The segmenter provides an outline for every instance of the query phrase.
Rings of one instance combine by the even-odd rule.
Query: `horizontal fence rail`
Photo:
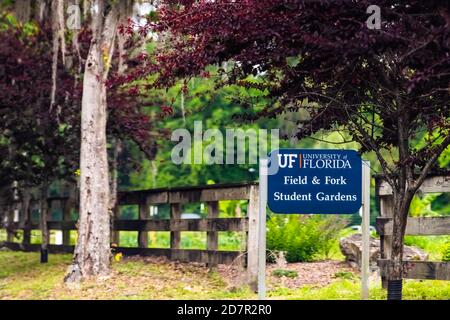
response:
[[[116,244],[120,243],[120,231],[133,231],[138,232],[138,247],[121,247],[117,245],[112,246],[113,252],[129,255],[150,256],[162,256],[172,260],[206,263],[210,266],[221,264],[242,263],[246,261],[249,278],[249,282],[253,287],[256,282],[257,266],[257,249],[255,242],[258,232],[258,186],[255,182],[244,184],[212,185],[193,187],[153,189],[135,191],[119,192],[113,220],[111,243]],[[30,204],[28,212],[22,212],[18,214],[10,213],[6,223],[8,238],[2,245],[12,250],[33,251],[40,251],[40,244],[30,244],[31,230],[40,230],[40,222],[32,221],[30,211],[38,204],[34,199]],[[62,211],[62,221],[47,221],[48,230],[60,230],[63,234],[62,245],[51,244],[47,247],[50,253],[72,253],[75,247],[70,244],[70,231],[77,230],[77,221],[70,220],[70,212],[77,209],[79,203],[68,197],[50,197],[48,200],[50,212],[56,208]],[[224,200],[248,200],[247,217],[219,218],[219,202]],[[245,247],[240,251],[226,251],[218,250],[219,232],[242,232],[246,239]],[[192,232],[206,232],[206,249],[181,249],[181,232]],[[181,219],[182,205],[190,203],[205,203],[207,207],[207,217],[200,219]],[[148,248],[148,235],[150,231],[160,232],[161,231],[170,232],[170,248]],[[170,219],[152,219],[149,214],[150,206],[165,205],[170,205]],[[138,205],[138,218],[131,220],[119,219],[120,206]],[[19,230],[23,231],[23,240],[20,244],[13,241],[13,232]],[[19,208],[22,202],[17,201]]]
[[[393,196],[393,192],[391,187],[382,177],[378,177],[376,185],[380,211],[380,215],[376,221],[376,228],[380,238],[381,257],[378,261],[382,278],[383,287],[386,287],[387,281],[388,268],[391,262],[390,257],[390,248],[392,241],[394,207]],[[416,261],[408,261],[403,261],[404,278],[430,280],[430,279],[443,280],[450,280],[450,262]],[[423,236],[440,235],[450,235],[450,216],[442,216],[438,217],[408,217],[405,235],[419,235]],[[450,176],[429,176],[423,183],[418,192],[421,193],[441,193],[450,192]]]
[[[250,198],[251,186],[256,186],[258,185],[253,183],[251,184],[240,184],[218,185],[211,185],[195,187],[172,188],[122,192],[118,192],[118,201],[120,205],[129,205],[145,203],[145,201],[152,204],[179,203],[206,202],[228,200],[247,200]]]
[[[181,219],[141,220],[115,220],[113,230],[116,231],[178,231],[198,231],[202,232],[213,231],[232,231],[237,232],[244,231],[248,231],[247,222],[248,218],[217,218],[207,219]],[[70,230],[77,230],[76,221],[48,221],[47,224],[49,230],[59,230],[63,231]],[[10,228],[17,230],[40,230],[40,226],[38,222],[33,222],[28,225],[28,227],[21,227],[19,222],[15,222],[10,225]]]
[[[427,193],[431,193],[450,192],[450,176],[431,176],[426,179],[420,187],[418,192]],[[386,181],[381,178],[377,178],[379,179],[378,183],[378,195],[380,196],[393,195],[392,187]]]
[[[181,249],[159,248],[147,248],[125,247],[117,247],[113,249],[114,253],[121,253],[127,256],[144,256],[142,257],[152,256],[165,257],[171,260],[174,260],[182,262],[194,262],[212,264],[230,264],[235,263],[238,259],[246,257],[243,253],[236,251],[201,250],[199,249]],[[3,247],[16,251],[35,252],[39,252],[41,248],[41,244],[28,244],[6,242]],[[54,254],[73,253],[74,249],[74,246],[66,245],[58,245],[50,244],[48,247],[49,252]]]
[[[430,217],[408,218],[407,226],[405,232],[406,235],[446,235],[450,234],[450,216],[448,217]],[[393,219],[384,217],[378,217],[376,221],[377,225],[377,230],[378,234],[383,235],[392,235],[393,223]]]
[[[404,261],[403,263],[404,277],[409,279],[438,280],[450,280],[450,262],[441,262],[419,261]],[[391,260],[381,259],[380,258],[379,262],[380,269],[382,273],[387,273],[387,269]]]

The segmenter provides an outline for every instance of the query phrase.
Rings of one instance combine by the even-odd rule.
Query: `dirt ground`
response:
[[[350,277],[352,273],[357,277],[358,270],[349,266],[345,263],[340,261],[330,261],[309,262],[301,263],[290,263],[282,265],[272,264],[267,264],[266,275],[268,291],[276,287],[283,287],[293,289],[306,285],[311,285],[315,287],[323,287],[328,285],[337,278],[337,274],[347,273]],[[232,266],[220,265],[217,269],[221,276],[228,284],[230,288],[242,286],[245,281],[245,272],[243,268]],[[296,277],[292,278],[285,276],[274,276],[273,271],[282,269],[283,270],[296,271],[298,275]]]
[[[358,269],[351,267],[343,261],[327,260],[326,261],[310,262],[288,263],[280,265],[268,263],[266,267],[266,275],[267,285],[269,290],[273,287],[283,287],[293,289],[308,285],[316,287],[323,287],[329,285],[332,281],[336,279],[338,274],[346,273],[357,277],[359,273]],[[245,284],[247,278],[247,274],[245,268],[241,266],[231,265],[219,265],[212,270],[217,271],[226,284],[228,289],[239,288]],[[209,270],[204,263],[183,263],[171,261],[165,258],[147,257],[127,257],[123,261],[140,261],[152,264],[161,264],[169,266],[174,270],[179,270],[203,273]],[[285,276],[276,276],[272,274],[276,270],[287,270],[297,272],[297,276],[293,278]]]
[[[280,265],[268,263],[266,271],[266,280],[267,290],[272,290],[279,287],[291,289],[296,289],[307,285],[316,288],[325,287],[338,278],[340,273],[354,278],[358,277],[359,271],[342,261],[326,260],[327,261],[310,262],[288,263]],[[225,285],[224,289],[231,292],[238,291],[246,286],[247,277],[247,273],[244,267],[233,265],[218,265],[217,267],[210,269],[203,263],[183,263],[175,261],[171,261],[163,257],[126,257],[121,261],[127,263],[143,263],[147,265],[151,265],[164,267],[170,270],[170,274],[175,273],[186,275],[182,277],[183,281],[189,282],[189,275],[197,274],[199,279],[204,277],[206,280],[206,275],[210,274],[210,271],[216,271]],[[276,270],[294,271],[297,272],[297,276],[292,278],[285,276],[276,276],[272,273]],[[119,275],[115,274],[116,278]]]

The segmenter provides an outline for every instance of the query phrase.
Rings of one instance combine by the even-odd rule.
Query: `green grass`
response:
[[[272,272],[272,274],[273,276],[278,277],[283,277],[294,278],[298,277],[298,272],[291,270],[277,269]]]
[[[253,297],[252,293],[247,288],[240,288],[236,290],[227,290],[226,285],[217,272],[211,271],[205,268],[199,268],[186,265],[175,267],[171,264],[147,263],[141,260],[126,260],[113,263],[113,274],[108,280],[99,283],[90,281],[84,283],[78,288],[67,288],[62,281],[71,259],[71,255],[51,255],[48,264],[39,264],[39,257],[37,253],[6,252],[0,252],[0,299],[153,299],[227,299]]]
[[[405,245],[415,246],[422,249],[429,254],[428,260],[433,261],[441,261],[446,244],[450,243],[450,235],[445,235],[441,236],[405,236]]]
[[[9,252],[0,252],[0,299],[8,298],[21,299],[29,296],[35,299],[46,299],[51,291],[57,284],[61,282],[61,276],[70,261],[71,257],[67,255],[51,255],[51,263],[44,265],[39,263],[38,254],[31,253]]]
[[[334,274],[335,279],[336,278],[338,278],[351,280],[355,279],[356,275],[352,272],[346,271],[339,271]]]
[[[311,286],[306,286],[296,289],[277,288],[277,289],[268,293],[269,297],[275,299],[325,300],[356,300],[360,299],[360,284],[358,280],[340,279],[335,281],[326,287],[318,288]],[[447,281],[428,281],[406,280],[404,285],[403,296],[405,300],[445,300],[450,299],[450,283]],[[386,300],[386,291],[382,289],[380,284],[371,284],[370,293],[370,299],[375,300]]]
[[[71,259],[71,255],[50,255],[49,264],[39,264],[39,254],[5,251],[0,251],[0,299],[195,299],[255,299],[256,295],[244,286],[229,288],[218,272],[187,264],[160,263],[146,262],[140,259],[126,259],[120,262],[113,262],[113,274],[109,279],[98,282],[88,281],[82,284],[77,288],[67,288],[63,283],[63,278]],[[357,274],[352,277],[346,274],[337,277],[332,283],[324,287],[304,286],[294,289],[279,287],[268,290],[269,299],[300,299],[304,300],[313,299],[325,300],[336,299],[360,299],[360,285]],[[406,280],[404,287],[404,299],[450,299],[450,282],[440,281],[428,281]],[[370,293],[370,299],[386,299],[386,294],[378,282],[371,284]]]
[[[328,259],[333,260],[344,261],[345,257],[342,253],[339,246],[339,239],[342,238],[347,237],[357,232],[355,231],[350,228],[345,228],[340,231],[337,238],[334,240],[329,253],[327,254],[329,255],[319,254],[315,256],[315,260],[324,260]]]

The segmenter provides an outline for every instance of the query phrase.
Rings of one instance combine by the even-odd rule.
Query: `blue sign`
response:
[[[268,185],[268,206],[275,213],[325,214],[351,214],[357,212],[362,204],[362,161],[360,156],[355,150],[321,150],[279,149],[271,152],[269,156]]]

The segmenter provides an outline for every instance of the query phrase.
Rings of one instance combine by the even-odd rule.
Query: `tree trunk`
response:
[[[82,107],[82,134],[80,168],[81,173],[80,180],[80,212],[78,232],[79,236],[74,258],[73,268],[66,281],[81,281],[84,277],[95,276],[105,276],[109,274],[110,251],[110,239],[108,206],[109,202],[109,188],[108,167],[106,147],[106,89],[104,84],[97,79],[98,69],[102,55],[99,44],[93,44],[90,51],[84,77]]]
[[[15,232],[14,227],[14,204],[12,203],[8,203],[6,207],[6,217],[7,221],[6,225],[7,237],[7,242],[13,242],[14,240],[14,236]]]
[[[397,119],[398,131],[399,168],[396,184],[392,186],[394,199],[393,230],[392,238],[390,263],[387,276],[388,281],[388,300],[402,300],[402,290],[403,268],[402,264],[403,258],[403,248],[404,236],[410,204],[414,193],[410,188],[413,181],[413,169],[408,162],[410,159],[409,139],[408,130],[410,122],[407,113],[403,112],[399,112]],[[400,105],[400,98],[396,100]]]
[[[40,217],[41,239],[41,255],[40,259],[41,263],[48,263],[48,252],[49,236],[49,232],[47,223],[48,219],[48,201],[47,196],[48,188],[48,184],[45,182],[41,188],[40,197]]]
[[[104,19],[105,2],[100,0],[95,1],[96,13],[93,17],[93,37],[86,63],[83,83],[80,166],[80,215],[78,225],[78,240],[74,255],[74,260],[65,279],[66,282],[79,282],[90,277],[101,277],[108,276],[110,272],[110,228],[109,201],[110,192],[109,181],[109,173],[107,155],[107,141],[106,132],[107,114],[106,87],[105,83],[111,58],[114,39],[116,33],[118,14],[114,6]]]
[[[15,5],[15,15],[18,22],[23,23],[21,24],[26,23],[30,20],[31,12],[31,1],[29,0],[16,0]]]
[[[22,207],[21,205],[22,215],[20,221],[20,228],[24,230],[23,233],[23,243],[28,244],[30,243],[30,236],[31,238],[30,229],[30,206],[32,198],[32,195],[30,190],[29,187],[25,187],[22,192]]]
[[[34,20],[40,23],[42,23],[49,15],[50,8],[50,4],[48,0],[37,0],[34,5]]]
[[[404,238],[406,227],[410,204],[414,195],[411,191],[406,188],[402,191],[398,191],[394,193],[394,204],[393,227],[391,250],[391,262],[388,269],[387,280],[388,278],[388,300],[401,300],[402,296],[403,266],[402,268],[403,258],[403,252]]]

